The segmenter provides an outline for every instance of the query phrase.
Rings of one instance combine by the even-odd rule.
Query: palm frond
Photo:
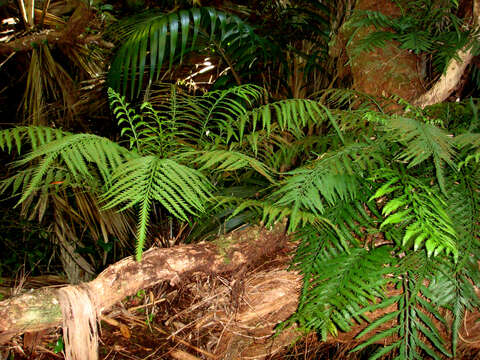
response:
[[[131,97],[138,94],[142,88],[146,69],[149,68],[148,82],[151,84],[154,79],[158,79],[165,62],[171,68],[176,57],[180,57],[180,62],[187,51],[194,49],[199,35],[206,37],[208,41],[213,42],[222,47],[238,47],[247,42],[257,41],[258,37],[254,32],[252,28],[235,15],[225,13],[216,9],[207,7],[205,8],[194,8],[166,14],[158,13],[142,14],[140,21],[133,23],[131,19],[126,31],[127,38],[122,44],[116,54],[111,66],[109,77],[110,86],[125,95],[128,85]],[[138,86],[136,83],[138,77]]]

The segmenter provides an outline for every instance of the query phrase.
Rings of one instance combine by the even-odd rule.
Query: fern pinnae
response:
[[[31,150],[35,150],[39,147],[48,144],[53,141],[60,139],[65,136],[71,134],[62,130],[40,126],[20,126],[3,130],[0,131],[0,148],[5,151],[12,152],[14,146],[15,146],[18,154],[21,154],[21,146],[28,142],[31,146]]]

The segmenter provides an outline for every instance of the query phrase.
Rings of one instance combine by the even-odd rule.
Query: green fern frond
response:
[[[325,212],[325,203],[332,207],[337,201],[355,199],[361,186],[359,180],[364,172],[371,167],[375,168],[382,159],[375,153],[375,149],[366,143],[349,144],[339,150],[324,154],[317,160],[308,166],[287,173],[290,175],[273,195],[277,199],[276,204],[280,206],[290,206],[294,209],[306,211],[316,214],[321,214]]]
[[[362,111],[371,110],[372,104],[381,113],[384,106],[382,100],[384,100],[356,90],[347,88],[345,89],[326,89],[312,95],[311,97],[320,101],[330,108],[335,109],[346,109],[350,111],[358,110]]]
[[[160,159],[154,156],[145,156],[132,159],[120,165],[112,175],[112,185],[102,197],[105,210],[119,206],[124,210],[139,205],[139,217],[137,231],[137,239],[136,258],[140,261],[147,232],[152,202],[157,201],[173,215],[182,220],[188,220],[188,215],[194,215],[205,210],[204,205],[210,195],[210,183],[197,171],[168,159]]]
[[[389,247],[376,248],[369,251],[362,248],[351,249],[347,252],[332,248],[319,237],[315,246],[310,249],[309,259],[311,263],[310,267],[315,269],[313,273],[301,269],[305,277],[305,284],[300,301],[298,312],[293,317],[301,326],[310,329],[315,329],[321,333],[322,339],[326,340],[328,333],[335,334],[339,331],[349,331],[354,323],[363,323],[362,309],[375,302],[377,298],[383,297],[384,288],[388,281],[385,275],[391,270],[383,265],[392,262]]]
[[[63,173],[68,172],[72,180],[78,184],[82,184],[86,181],[93,181],[96,177],[95,173],[97,170],[104,183],[108,184],[112,171],[132,155],[129,152],[115,143],[105,138],[91,134],[72,134],[61,137],[57,140],[50,142],[38,147],[20,160],[15,162],[15,166],[21,166],[29,164],[33,161],[38,160],[33,166],[34,170],[32,176],[28,178],[28,184],[22,194],[19,203],[23,202],[37,189],[42,187],[46,184],[59,182],[57,170]],[[95,169],[92,169],[91,165],[95,165]]]
[[[312,100],[304,99],[287,99],[262,106],[251,111],[239,118],[239,131],[241,140],[246,132],[254,132],[260,130],[266,130],[268,135],[271,130],[274,123],[278,124],[280,131],[289,131],[297,137],[301,137],[304,135],[302,130],[310,126],[317,126],[328,121],[336,131],[339,137],[343,142],[343,136],[335,117],[329,109],[320,103]]]
[[[202,141],[210,133],[219,135],[217,139],[228,143],[231,138],[238,140],[238,136],[235,124],[246,114],[248,110],[256,106],[262,99],[264,95],[264,89],[255,85],[245,84],[227,89],[208,92],[202,96],[198,97],[190,97],[188,112],[195,115],[194,121],[198,124],[196,128],[196,134]]]
[[[377,199],[389,194],[393,196],[383,207],[382,212],[385,218],[380,227],[382,229],[388,226],[401,227],[404,232],[401,246],[413,247],[415,251],[422,247],[426,248],[428,256],[436,256],[444,251],[448,254],[452,254],[457,261],[459,254],[457,243],[457,234],[447,210],[447,205],[445,200],[431,188],[413,177],[406,175],[401,175],[394,170],[382,169],[377,172],[376,180],[382,179],[386,181],[371,198]]]
[[[212,150],[210,151],[193,151],[189,153],[185,153],[185,156],[191,157],[196,162],[202,165],[200,170],[208,169],[212,169],[215,171],[220,171],[225,172],[236,171],[242,169],[253,169],[268,180],[273,183],[274,181],[271,175],[271,170],[264,164],[260,161],[254,158],[237,151],[227,150]]]
[[[455,169],[456,165],[454,161],[455,151],[453,138],[448,133],[434,125],[422,122],[412,118],[395,116],[386,122],[385,128],[391,135],[390,139],[395,142],[399,142],[407,146],[397,155],[397,159],[408,162],[408,168],[414,167],[432,158],[435,166],[437,179],[441,188],[445,193],[445,179],[443,173],[443,166],[446,162],[451,168]]]
[[[230,197],[218,197],[219,204],[236,202],[236,207],[231,217],[237,216],[246,210],[257,212],[261,217],[261,221],[267,226],[272,226],[276,223],[288,218],[289,222],[288,230],[292,232],[299,228],[309,225],[316,224],[320,224],[324,223],[333,228],[335,227],[328,219],[319,215],[304,211],[294,211],[292,208],[284,206],[279,206],[268,201],[250,200],[239,199]]]
[[[21,154],[22,147],[26,144],[30,144],[30,150],[36,150],[37,148],[70,134],[62,130],[47,127],[37,126],[21,126],[3,130],[0,131],[0,150],[5,151],[12,152],[14,148],[16,149],[18,154]]]
[[[413,51],[413,53],[418,54],[422,52],[426,52],[430,51],[434,48],[435,44],[432,40],[429,33],[425,31],[416,31],[414,32],[410,32],[400,36],[399,40],[401,43],[401,48],[406,49]]]
[[[398,284],[403,289],[401,294],[385,298],[381,301],[361,310],[364,311],[374,311],[396,304],[397,309],[378,318],[357,335],[357,339],[371,334],[367,340],[352,350],[357,351],[388,337],[395,337],[399,339],[387,347],[379,349],[371,358],[376,359],[383,355],[395,351],[398,355],[397,359],[410,359],[423,358],[425,354],[434,359],[440,360],[443,355],[450,357],[451,355],[445,346],[445,342],[440,333],[439,327],[447,324],[446,320],[441,313],[439,305],[432,294],[431,289],[437,286],[430,283],[428,287],[423,283],[431,281],[432,276],[437,270],[435,260],[415,255],[404,257],[397,267],[391,270]],[[380,330],[382,325],[390,323],[386,330]],[[444,287],[441,291],[447,291]],[[402,270],[406,272],[401,274]]]

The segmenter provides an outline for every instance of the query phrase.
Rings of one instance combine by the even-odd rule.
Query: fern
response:
[[[184,155],[189,156],[196,162],[203,165],[200,170],[211,168],[215,171],[222,171],[229,172],[247,168],[252,168],[271,182],[275,182],[274,181],[271,175],[271,170],[260,161],[256,159],[237,151],[217,150],[210,151],[203,151],[205,152],[193,151]]]
[[[420,164],[432,157],[435,168],[438,182],[444,192],[445,190],[445,180],[443,174],[443,164],[446,163],[454,169],[456,166],[453,160],[455,152],[453,139],[446,132],[440,129],[435,125],[422,122],[413,118],[397,117],[393,117],[385,123],[386,132],[391,132],[391,140],[407,144],[398,155],[398,159],[408,162],[408,169]]]
[[[112,175],[112,185],[103,196],[104,208],[108,209],[120,206],[124,210],[139,205],[139,217],[137,229],[137,239],[136,256],[137,260],[140,261],[147,232],[152,202],[157,201],[172,214],[182,220],[188,220],[188,215],[204,211],[204,202],[209,198],[210,186],[207,180],[199,173],[194,170],[168,159],[159,159],[154,156],[145,156],[130,160],[119,166]]]
[[[1,130],[0,133],[0,148],[4,151],[12,152],[15,148],[18,154],[21,154],[22,146],[26,144],[30,144],[32,150],[35,150],[39,147],[59,139],[70,133],[61,130],[39,126],[20,126],[11,129]]]
[[[277,123],[279,127],[280,131],[288,131],[292,132],[294,136],[301,137],[305,135],[300,131],[308,126],[319,125],[327,119],[336,131],[338,136],[343,140],[343,136],[335,118],[328,108],[317,102],[311,100],[301,99],[289,99],[268,104],[253,110],[240,117],[239,133],[241,139],[247,130],[253,132],[259,129],[266,130],[268,134],[271,131],[273,123]]]
[[[281,206],[289,205],[295,210],[304,210],[312,212],[316,214],[321,214],[325,212],[325,203],[332,207],[337,201],[344,200],[354,199],[357,195],[360,185],[360,178],[362,171],[371,166],[380,159],[375,157],[375,153],[368,153],[368,144],[351,144],[340,150],[324,154],[324,156],[314,162],[308,167],[297,169],[289,173],[291,176],[286,179],[282,185],[273,195],[273,196],[279,199],[275,202]]]
[[[442,355],[451,356],[445,347],[444,342],[440,334],[438,323],[445,325],[446,321],[442,315],[439,307],[432,297],[430,290],[432,285],[424,286],[425,279],[430,279],[436,268],[436,263],[421,256],[414,256],[403,258],[397,269],[393,270],[397,280],[395,281],[402,289],[402,294],[392,296],[370,306],[362,309],[362,311],[373,311],[385,308],[395,303],[399,308],[384,315],[373,322],[357,335],[357,339],[379,330],[382,325],[390,324],[386,330],[381,330],[353,350],[358,351],[387,337],[399,338],[390,345],[380,349],[369,359],[377,359],[386,354],[396,350],[398,355],[395,360],[423,358],[424,353],[434,359],[441,359]],[[406,272],[401,273],[402,269]],[[443,287],[442,291],[447,290]]]
[[[443,251],[454,256],[457,261],[459,253],[456,242],[457,234],[453,226],[452,220],[448,214],[445,200],[431,189],[416,179],[407,175],[402,175],[393,170],[383,169],[378,172],[376,179],[386,179],[385,183],[377,190],[371,199],[376,199],[386,195],[394,193],[394,197],[383,206],[382,213],[387,218],[381,223],[381,228],[394,225],[400,226],[404,229],[404,233],[401,246],[413,247],[415,251],[424,246],[427,251],[428,256],[437,255]]]
[[[389,282],[385,276],[390,270],[383,265],[391,261],[389,250],[386,246],[370,250],[359,248],[343,251],[332,247],[325,241],[314,240],[311,242],[303,241],[299,249],[300,256],[295,259],[299,264],[306,279],[297,314],[292,318],[303,327],[317,329],[325,342],[329,333],[336,334],[340,331],[350,331],[352,324],[364,322],[361,315],[363,309],[377,298],[383,296],[383,287]],[[309,262],[304,261],[306,256]],[[312,242],[315,246],[311,246]]]
[[[24,177],[25,189],[22,193],[19,203],[23,202],[38,189],[48,184],[54,184],[59,181],[69,181],[79,184],[95,180],[97,170],[101,179],[108,184],[112,171],[117,168],[120,164],[131,156],[126,150],[115,143],[105,138],[90,134],[71,134],[51,142],[38,147],[23,157],[22,159],[15,162],[15,166],[21,166],[29,164],[33,161],[37,162],[32,168],[31,176]],[[69,176],[62,179],[58,177],[58,173],[68,173]],[[95,170],[90,166],[95,164]]]

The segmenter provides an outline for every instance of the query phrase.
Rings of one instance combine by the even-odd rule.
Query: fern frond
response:
[[[382,159],[375,153],[375,149],[366,143],[349,144],[337,151],[326,153],[307,167],[297,169],[288,173],[290,175],[273,195],[279,199],[275,203],[280,206],[291,206],[295,210],[302,210],[311,212],[315,214],[321,214],[325,212],[325,202],[331,206],[340,200],[347,200],[356,198],[361,185],[359,180],[363,172],[371,167],[375,168]]]
[[[47,127],[37,126],[19,126],[13,128],[2,130],[0,132],[0,148],[4,151],[12,152],[15,148],[18,154],[21,154],[22,147],[26,144],[30,144],[32,150],[36,150],[37,148],[70,134],[62,130]]]
[[[343,142],[343,136],[335,117],[328,108],[316,101],[305,99],[287,99],[262,106],[251,111],[239,118],[239,129],[240,139],[242,139],[244,134],[248,131],[253,132],[260,130],[266,130],[269,134],[272,128],[272,124],[277,123],[281,131],[288,131],[298,137],[304,136],[302,130],[309,126],[317,126],[328,121],[336,131],[339,137]]]
[[[29,180],[18,203],[24,202],[37,189],[42,187],[46,184],[58,182],[59,171],[64,174],[68,172],[69,176],[72,180],[78,184],[94,180],[97,176],[96,171],[98,171],[100,177],[104,183],[108,184],[112,171],[132,155],[129,152],[115,143],[105,138],[91,134],[70,134],[38,147],[20,160],[15,162],[15,166],[21,166],[29,164],[33,161],[38,160],[38,162],[33,166],[34,170],[31,177],[26,178],[22,181]],[[90,166],[95,164],[95,170]]]
[[[229,197],[219,197],[218,199],[220,204],[233,202],[237,203],[234,211],[231,216],[233,217],[247,210],[257,212],[261,217],[261,221],[267,226],[273,226],[275,223],[283,221],[285,219],[289,219],[289,225],[288,230],[292,233],[295,229],[314,224],[326,224],[334,229],[334,225],[326,218],[319,215],[304,211],[293,211],[292,208],[284,206],[279,206],[267,201],[251,200],[247,200]]]
[[[399,354],[398,359],[410,359],[421,358],[424,352],[431,358],[440,360],[442,357],[439,353],[446,356],[452,356],[445,347],[444,340],[440,334],[439,327],[448,324],[443,316],[431,290],[436,288],[438,284],[432,285],[432,278],[438,271],[436,259],[431,259],[425,256],[414,253],[403,258],[395,268],[391,268],[391,278],[402,290],[401,294],[385,298],[380,301],[362,309],[362,311],[372,311],[396,304],[397,310],[385,314],[373,322],[357,335],[357,339],[366,336],[367,340],[352,350],[357,351],[386,337],[396,337],[400,339],[385,349],[379,349],[373,357],[375,359],[382,355],[395,351]],[[385,330],[381,330],[380,326],[387,323],[391,323]],[[440,290],[444,292],[448,290],[444,287]],[[424,283],[429,282],[428,288]]]
[[[406,175],[401,175],[393,170],[383,169],[378,171],[377,179],[386,179],[385,183],[377,190],[372,199],[377,199],[388,194],[393,194],[392,199],[385,204],[382,210],[385,219],[381,225],[381,229],[392,225],[401,227],[404,231],[402,246],[413,247],[415,251],[422,247],[426,248],[428,256],[436,256],[444,251],[448,254],[453,254],[455,260],[458,259],[459,251],[457,245],[457,234],[454,228],[452,220],[448,214],[446,201],[432,189],[413,177]]]
[[[225,172],[236,171],[242,169],[253,169],[268,180],[273,183],[274,181],[271,175],[271,170],[264,164],[260,161],[254,158],[237,151],[227,150],[212,150],[210,151],[193,151],[189,153],[185,153],[185,156],[190,157],[196,162],[202,165],[200,170],[208,169],[212,169],[215,171],[221,171]]]
[[[396,158],[408,162],[408,169],[425,162],[427,159],[432,158],[436,171],[437,180],[443,191],[445,191],[445,181],[443,173],[443,166],[446,162],[451,168],[455,169],[456,165],[454,161],[455,151],[453,138],[443,130],[432,124],[425,123],[415,119],[396,116],[386,122],[385,127],[386,131],[391,134],[391,140],[405,144],[407,147],[400,152]]]
[[[132,159],[120,165],[112,175],[112,185],[102,197],[105,210],[120,206],[122,211],[139,205],[139,217],[137,231],[137,239],[136,258],[140,261],[147,232],[152,202],[157,201],[173,215],[182,220],[188,220],[188,215],[194,215],[205,210],[204,204],[210,196],[210,183],[197,171],[168,159],[160,159],[154,156],[145,156]]]
[[[384,276],[391,270],[383,265],[392,262],[389,247],[376,248],[369,251],[362,248],[351,249],[347,252],[330,247],[319,238],[316,242],[318,246],[312,248],[309,256],[311,271],[302,270],[305,278],[305,286],[301,296],[298,313],[293,316],[300,326],[310,329],[315,329],[321,333],[323,339],[325,340],[329,332],[335,334],[339,331],[349,331],[354,323],[360,323],[364,321],[361,315],[362,309],[368,306],[379,297],[383,297],[384,287],[389,280]]]
[[[196,124],[196,136],[201,140],[205,139],[209,133],[217,134],[218,140],[223,141],[228,143],[231,138],[238,140],[238,136],[235,125],[247,112],[258,104],[264,95],[264,89],[255,85],[245,84],[227,89],[208,92],[202,96],[198,97],[190,97],[188,103],[189,107],[186,112],[195,116],[189,116]]]

